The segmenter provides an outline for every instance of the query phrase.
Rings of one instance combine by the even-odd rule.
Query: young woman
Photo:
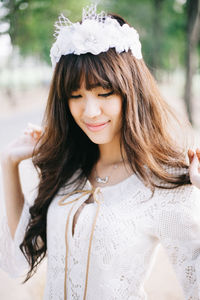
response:
[[[173,115],[168,105],[164,102],[152,77],[142,58],[140,41],[137,32],[120,17],[112,15],[97,14],[94,6],[83,13],[82,22],[73,24],[62,16],[61,25],[57,25],[57,38],[51,50],[51,58],[55,68],[48,99],[43,125],[43,129],[30,127],[15,141],[10,144],[2,155],[2,165],[7,216],[2,242],[4,249],[1,254],[1,264],[4,269],[15,275],[24,274],[29,266],[26,281],[30,278],[43,258],[48,254],[48,266],[45,294],[44,299],[85,299],[89,300],[126,299],[147,299],[143,290],[144,280],[149,272],[156,247],[161,243],[165,248],[181,282],[186,299],[200,299],[200,205],[198,190],[190,184],[189,169],[182,149],[170,134]],[[24,198],[19,181],[18,167],[21,161],[32,156],[40,179],[36,196],[31,207]]]

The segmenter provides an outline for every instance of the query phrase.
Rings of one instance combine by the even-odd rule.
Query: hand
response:
[[[8,160],[14,165],[18,165],[20,162],[24,160],[32,157],[33,151],[38,141],[42,134],[42,128],[38,126],[28,123],[28,127],[24,130],[23,134],[10,143],[4,150],[2,153],[2,161],[6,161]]]
[[[200,149],[197,149],[196,152],[195,152],[190,149],[188,151],[188,155],[190,164],[189,169],[190,181],[191,179],[192,184],[199,188],[200,188]]]

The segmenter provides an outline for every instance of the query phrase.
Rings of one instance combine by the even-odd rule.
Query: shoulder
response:
[[[185,185],[171,190],[163,190],[157,189],[155,194],[155,198],[157,205],[157,212],[155,216],[156,223],[155,224],[156,235],[161,239],[168,240],[179,240],[188,241],[200,236],[200,191],[195,187],[191,185]]]
[[[165,190],[157,189],[155,193],[155,200],[157,204],[157,212],[156,217],[158,228],[160,233],[167,232],[171,234],[178,228],[179,235],[181,235],[181,231],[183,233],[188,230],[192,232],[197,226],[200,233],[200,190],[195,187],[191,185],[185,185],[169,190]]]
[[[194,186],[192,185],[185,185],[170,189],[166,189],[156,188],[154,197],[155,195],[156,201],[162,202],[161,203],[161,207],[170,206],[174,207],[178,206],[187,207],[192,207],[195,205],[199,205],[200,203],[200,190]]]

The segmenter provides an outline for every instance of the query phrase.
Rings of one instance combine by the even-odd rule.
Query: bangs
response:
[[[111,60],[108,54],[115,50],[110,48],[107,52],[96,55],[90,54],[90,53],[79,55],[70,54],[65,56],[62,56],[58,65],[60,65],[62,69],[62,84],[64,81],[64,90],[62,89],[65,95],[61,95],[69,98],[72,91],[75,91],[79,89],[82,83],[84,83],[86,89],[90,90],[97,86],[100,86],[106,89],[112,89],[116,93],[121,93],[121,89],[118,82],[115,70],[116,69],[113,63],[113,59]],[[116,52],[115,55],[116,58]]]

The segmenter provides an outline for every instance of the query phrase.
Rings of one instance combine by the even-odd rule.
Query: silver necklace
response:
[[[95,169],[95,181],[98,183],[103,184],[107,184],[109,182],[109,178],[110,178],[114,170],[118,168],[118,165],[123,161],[120,161],[120,162],[113,165],[112,172],[111,171],[110,175],[106,175],[105,177],[100,177],[97,173],[96,166]]]

